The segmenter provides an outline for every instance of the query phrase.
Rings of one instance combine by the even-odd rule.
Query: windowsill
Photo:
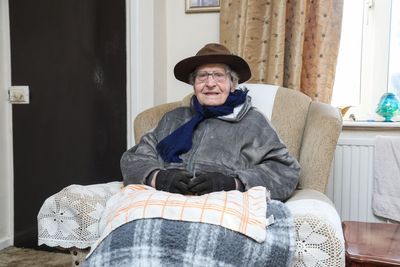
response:
[[[343,129],[354,130],[383,130],[381,129],[390,130],[400,130],[400,121],[391,122],[375,121],[358,121],[344,120],[343,123]]]

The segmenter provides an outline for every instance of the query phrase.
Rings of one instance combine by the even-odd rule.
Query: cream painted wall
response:
[[[199,13],[185,14],[185,0],[174,0],[172,1],[168,1],[166,8],[166,60],[165,71],[166,69],[167,99],[168,102],[179,100],[192,91],[192,87],[175,79],[173,73],[173,69],[176,63],[187,57],[195,55],[199,49],[209,42],[219,42],[219,13]]]
[[[13,213],[12,201],[13,197],[12,158],[12,141],[11,110],[11,105],[8,101],[8,89],[11,84],[11,75],[9,25],[8,6],[8,0],[0,0],[0,83],[0,249],[12,245]]]

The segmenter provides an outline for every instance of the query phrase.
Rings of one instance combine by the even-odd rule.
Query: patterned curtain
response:
[[[235,54],[243,57],[249,64],[252,71],[252,77],[250,82],[274,84],[298,90],[308,95],[313,99],[321,102],[330,103],[331,99],[340,38],[343,4],[343,0],[221,0],[220,21],[220,42],[226,46]]]

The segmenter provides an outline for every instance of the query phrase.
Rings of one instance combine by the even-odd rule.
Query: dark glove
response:
[[[191,180],[189,184],[189,190],[198,195],[201,195],[213,192],[220,191],[228,191],[236,189],[236,185],[235,178],[221,173],[213,172],[206,173],[201,173],[196,177]]]
[[[190,192],[188,189],[188,184],[192,175],[192,174],[185,170],[173,169],[169,169],[165,170],[160,170],[156,177],[155,185],[157,190],[165,191],[173,193],[185,194],[189,194]]]

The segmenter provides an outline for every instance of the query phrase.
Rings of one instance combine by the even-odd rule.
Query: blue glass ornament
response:
[[[384,93],[380,99],[380,100],[376,109],[376,113],[381,116],[385,118],[385,122],[392,122],[392,117],[396,114],[399,109],[400,103],[399,104],[399,99],[397,97],[394,93]]]

